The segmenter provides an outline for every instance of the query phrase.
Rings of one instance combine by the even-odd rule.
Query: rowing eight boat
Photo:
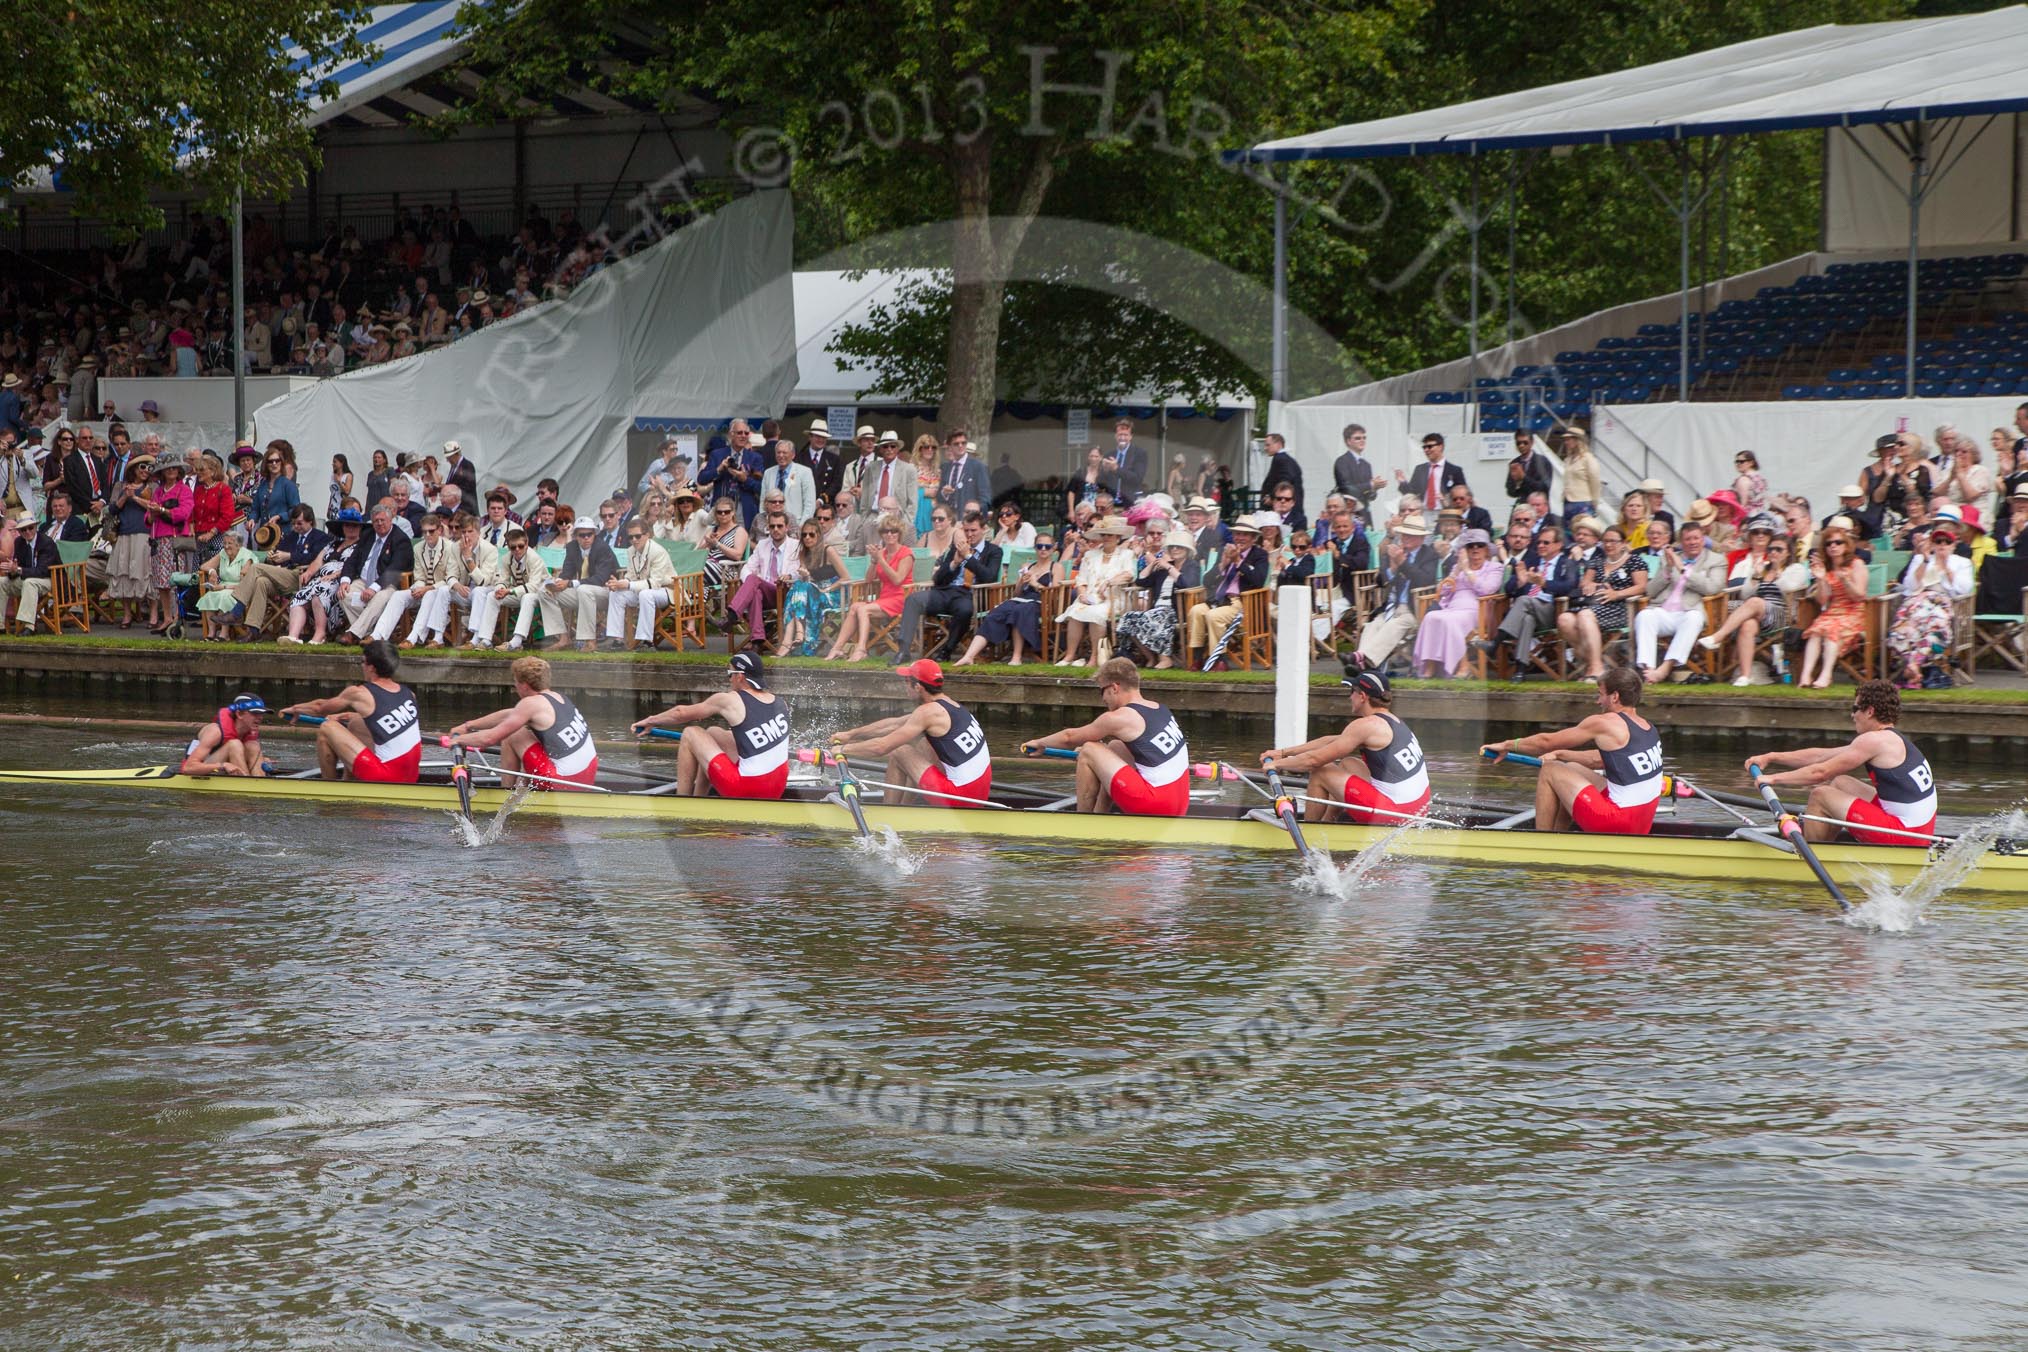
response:
[[[1728,827],[1661,821],[1650,836],[1636,837],[1492,828],[1492,816],[1479,813],[1455,824],[1429,825],[1404,833],[1390,851],[1397,856],[1536,871],[1588,870],[1664,877],[1815,884],[1809,867],[1769,835],[1745,838]],[[1293,850],[1290,834],[1271,814],[1234,807],[1198,806],[1185,818],[1130,817],[1020,808],[1014,810],[912,805],[875,799],[869,787],[860,801],[869,827],[911,835],[939,835],[1131,846]],[[820,788],[795,789],[781,802],[680,797],[645,791],[600,793],[536,792],[518,810],[531,816],[648,821],[679,825],[841,831],[854,827],[848,809]],[[70,787],[127,787],[270,801],[305,800],[352,807],[459,810],[458,792],[448,781],[401,785],[281,778],[187,777],[168,765],[125,769],[54,771],[0,771],[0,781]],[[1836,844],[1817,847],[1819,857],[1839,878],[1859,885],[1870,869],[1897,886],[1909,883],[1934,855],[1925,849]],[[1989,850],[1960,887],[2028,893],[2028,854]],[[1387,835],[1387,828],[1303,824],[1309,844],[1346,857]],[[470,808],[476,815],[498,811],[509,795],[502,789],[474,788]]]

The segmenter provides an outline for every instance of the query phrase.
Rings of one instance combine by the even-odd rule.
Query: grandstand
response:
[[[1753,298],[1722,302],[1708,314],[1691,315],[1691,400],[1890,399],[1905,395],[1905,264],[1885,261],[1835,262],[1786,286],[1763,286]],[[2028,253],[2005,253],[1923,259],[1919,265],[1917,398],[2028,395],[2028,266]],[[1482,431],[1544,431],[1562,422],[1588,422],[1594,405],[1659,402],[1676,399],[1682,324],[1649,322],[1626,334],[1602,336],[1592,348],[1559,350],[1550,364],[1522,364],[1479,378],[1470,389],[1430,389],[1421,400],[1434,406],[1477,402]]]

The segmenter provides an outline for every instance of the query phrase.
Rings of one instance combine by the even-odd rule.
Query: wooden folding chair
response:
[[[1967,669],[1967,680],[1978,659],[1991,653],[2016,671],[2028,675],[2028,559],[1996,554],[1988,558],[1979,573],[1977,589],[1973,598],[1972,663]]]
[[[1064,639],[1064,625],[1059,622],[1059,616],[1074,602],[1076,591],[1075,582],[1066,581],[1053,584],[1042,590],[1038,622],[1043,648],[1040,658],[1044,663],[1052,663],[1063,655]]]
[[[1239,651],[1230,657],[1241,670],[1252,670],[1257,665],[1262,668],[1273,668],[1275,661],[1275,643],[1273,606],[1274,590],[1271,586],[1241,592],[1239,598],[1241,610],[1241,631],[1238,637]]]
[[[66,617],[79,632],[89,633],[91,624],[90,605],[86,575],[87,563],[83,558],[75,562],[61,563],[50,572],[49,585],[42,595],[38,618],[49,626],[51,633],[61,635]]]
[[[673,588],[671,604],[658,609],[654,629],[659,639],[666,638],[677,652],[682,652],[687,641],[694,642],[701,650],[707,647],[706,628],[710,611],[710,600],[706,577],[702,572],[678,574]]]
[[[1497,639],[1508,608],[1508,598],[1502,594],[1480,597],[1477,621],[1467,642],[1484,641],[1490,643]],[[1492,654],[1474,647],[1468,647],[1464,668],[1479,680],[1487,680],[1493,675],[1506,675],[1512,669],[1505,652],[1496,648]],[[1489,662],[1489,656],[1497,659]]]
[[[1730,659],[1725,648],[1705,649],[1701,643],[1692,646],[1690,656],[1685,665],[1686,669],[1697,672],[1710,679],[1716,680],[1724,666]],[[1702,603],[1704,615],[1700,636],[1714,633],[1723,624],[1729,609],[1729,597],[1725,592],[1704,597]]]
[[[1205,603],[1205,588],[1199,586],[1175,591],[1172,598],[1177,618],[1177,636],[1175,645],[1179,664],[1189,670],[1201,669],[1203,653],[1201,648],[1193,648],[1189,641],[1191,613]]]

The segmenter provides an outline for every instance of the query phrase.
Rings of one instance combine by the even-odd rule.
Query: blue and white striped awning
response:
[[[338,87],[335,97],[312,99],[305,119],[311,127],[321,126],[381,96],[397,90],[448,65],[462,54],[463,43],[453,36],[461,0],[415,0],[411,3],[373,5],[369,22],[357,34],[369,50],[366,56],[329,70],[307,70],[307,57],[299,51],[292,54],[308,80],[334,79]]]

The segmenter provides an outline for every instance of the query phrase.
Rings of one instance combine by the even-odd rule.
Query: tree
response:
[[[1039,215],[1130,224],[1153,235],[1197,209],[1184,199],[1229,193],[1239,181],[1215,162],[1233,132],[1268,106],[1310,108],[1388,69],[1404,16],[1421,4],[1285,15],[1276,7],[1218,0],[1177,7],[1145,0],[985,3],[974,0],[879,0],[855,6],[751,0],[529,0],[518,6],[466,5],[475,62],[496,72],[482,116],[581,82],[607,93],[664,100],[699,93],[728,109],[736,174],[791,184],[797,195],[801,253],[934,222],[947,222],[948,295],[934,304],[934,328],[942,334],[941,378],[930,380],[928,363],[895,352],[917,394],[935,387],[946,423],[983,426],[997,394],[1009,275]],[[1173,333],[1154,341],[1155,351],[1188,351]]]
[[[238,187],[255,196],[281,196],[302,182],[316,152],[302,109],[319,86],[306,86],[289,52],[300,48],[313,70],[362,54],[352,34],[367,6],[324,0],[189,0],[15,0],[7,21],[10,75],[0,106],[0,184],[13,184],[43,167],[54,167],[78,208],[136,228],[159,228],[162,213],[148,202],[151,190],[195,188],[219,205]]]

